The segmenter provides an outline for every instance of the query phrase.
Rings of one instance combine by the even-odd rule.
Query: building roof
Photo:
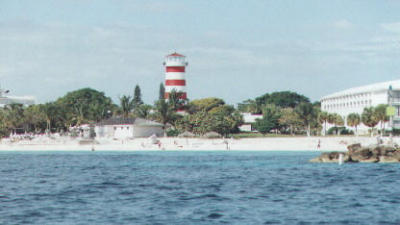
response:
[[[106,125],[128,125],[147,126],[163,126],[163,124],[153,121],[144,119],[142,118],[130,118],[116,117],[113,117],[103,120],[96,124],[97,125],[101,126]]]
[[[167,55],[167,57],[169,56],[182,57],[186,57],[183,55],[179,54],[175,52],[169,55]]]
[[[320,99],[322,100],[330,98],[339,97],[345,95],[350,95],[359,93],[372,92],[386,91],[389,90],[389,86],[392,86],[393,90],[400,90],[400,80],[392,80],[394,81],[390,81],[378,83],[362,86],[352,88],[337,92],[334,93],[323,97]]]

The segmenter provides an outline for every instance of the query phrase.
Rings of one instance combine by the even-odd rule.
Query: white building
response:
[[[5,105],[14,104],[21,104],[26,106],[33,105],[35,102],[35,98],[31,96],[23,96],[19,97],[15,96],[5,96],[5,94],[9,93],[9,91],[4,89],[0,88],[0,107],[4,107]]]
[[[152,121],[139,118],[118,118],[114,117],[100,122],[100,123],[96,124],[95,129],[96,137],[100,138],[104,138],[121,139],[119,140],[140,137],[149,137],[154,134],[157,136],[163,136],[164,132],[163,128],[163,124]]]
[[[261,114],[256,114],[246,113],[242,113],[240,114],[244,117],[243,118],[244,123],[239,128],[240,131],[247,132],[251,132],[255,131],[253,125],[256,121],[256,119],[260,119],[264,116]]]
[[[336,113],[343,117],[346,127],[353,130],[355,128],[347,126],[346,118],[351,113],[357,113],[361,115],[365,107],[375,107],[381,104],[392,104],[396,109],[396,114],[393,119],[393,128],[400,128],[400,80],[394,80],[396,81],[391,81],[373,84],[359,87],[355,87],[328,95],[321,98],[321,110],[330,113]],[[362,124],[358,128],[359,133],[367,133],[369,128]],[[327,126],[327,130],[334,125],[331,124]],[[390,126],[386,122],[385,127]],[[380,127],[379,123],[376,127]]]
[[[21,104],[25,106],[27,106],[35,104],[35,98],[30,96],[16,97],[18,96],[9,96],[5,97],[0,97],[0,107],[4,107],[5,105],[14,104]]]

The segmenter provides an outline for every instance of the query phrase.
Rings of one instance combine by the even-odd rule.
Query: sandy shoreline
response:
[[[132,140],[116,141],[118,140],[97,140],[100,144],[90,145],[92,144],[81,145],[78,140],[74,140],[62,138],[42,141],[20,141],[12,143],[2,140],[0,146],[0,151],[91,151],[93,147],[97,151],[161,151],[159,150],[174,151],[186,150],[195,151],[216,151],[220,150],[243,151],[346,151],[349,144],[358,143],[362,143],[363,145],[374,144],[377,142],[376,138],[366,137],[353,137],[339,136],[337,137],[282,137],[227,139],[211,139],[189,138],[159,138],[161,145],[156,144],[152,144],[148,138],[140,138]],[[400,138],[394,138],[394,143],[400,143]],[[318,149],[317,147],[319,140],[321,147]]]

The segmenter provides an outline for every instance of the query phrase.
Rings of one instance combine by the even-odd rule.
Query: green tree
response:
[[[311,103],[307,102],[301,102],[300,104],[296,106],[295,110],[294,110],[302,121],[306,131],[307,131],[307,136],[310,136],[311,134],[311,123],[312,123],[315,116],[314,109],[313,105]]]
[[[263,110],[263,117],[260,119],[256,119],[254,126],[256,130],[265,135],[265,134],[269,132],[273,129],[278,129],[279,127],[279,120],[281,116],[281,113],[279,108],[274,105],[267,105]]]
[[[166,125],[169,123],[173,123],[177,118],[178,117],[175,111],[171,106],[165,99],[161,99],[156,102],[156,110],[157,110],[155,115],[157,120],[161,123],[163,124],[163,129],[165,134]]]
[[[323,135],[325,136],[326,134],[326,130],[327,124],[329,117],[329,113],[324,111],[321,111],[318,116],[318,120],[320,124],[324,127],[324,131]]]
[[[355,132],[356,136],[358,134],[357,127],[359,126],[361,122],[361,118],[359,114],[357,113],[352,113],[347,116],[347,125],[353,127],[355,127]]]
[[[289,107],[294,108],[300,104],[301,103],[308,103],[310,102],[308,98],[304,96],[294,92],[287,91],[284,91],[280,92],[274,92],[270,94],[266,94],[256,98],[256,102],[260,105],[273,104],[282,108],[286,108]]]
[[[6,128],[7,126],[11,132],[16,133],[19,131],[24,131],[24,123],[23,119],[24,117],[23,112],[24,114],[24,108],[22,104],[9,104],[4,107],[5,115]]]
[[[201,135],[205,134],[206,132],[213,131],[217,132],[222,135],[226,136],[231,133],[234,133],[239,131],[238,127],[243,124],[243,119],[240,113],[233,108],[233,106],[227,105],[221,105],[211,109],[210,111],[201,110],[191,114],[186,115],[175,123],[178,130],[182,131],[189,131]]]
[[[195,113],[200,111],[204,111],[207,112],[211,110],[216,107],[220,106],[225,105],[225,103],[222,99],[216,98],[202,98],[204,99],[199,99],[191,101],[189,104],[189,112],[191,113]]]
[[[115,110],[116,106],[112,102],[111,98],[105,96],[104,93],[90,88],[84,88],[71,92],[67,93],[66,95],[58,99],[55,103],[63,108],[66,114],[66,119],[68,124],[74,125],[78,125],[92,121],[96,122],[101,120],[110,116],[109,111]]]
[[[262,105],[257,103],[255,100],[249,99],[244,101],[243,102],[238,104],[238,109],[240,112],[256,114],[261,114],[262,112]]]
[[[168,103],[172,109],[172,110],[177,111],[179,109],[183,108],[186,103],[186,100],[181,97],[183,97],[183,93],[179,92],[177,92],[174,90],[172,90],[169,94],[168,99]]]
[[[7,123],[6,114],[4,110],[5,109],[0,108],[0,137],[2,137],[9,136],[10,132],[9,128],[7,127]]]
[[[220,105],[215,107],[214,107],[209,110],[208,112],[212,115],[219,115],[228,116],[235,112],[235,108],[233,106],[229,105]]]
[[[375,112],[375,108],[373,107],[367,107],[366,109],[365,107],[361,116],[361,119],[362,123],[371,128],[371,136],[373,136],[373,128],[379,123],[379,119],[377,117]]]
[[[165,88],[163,83],[160,83],[159,92],[159,100],[164,99],[165,99]]]
[[[135,111],[135,115],[140,118],[149,118],[151,111],[154,108],[151,105],[143,104],[139,106]]]
[[[376,106],[374,111],[376,119],[380,122],[381,130],[381,134],[383,134],[385,127],[385,123],[389,121],[389,117],[388,115],[387,117],[386,110],[388,106],[389,105],[381,104],[377,106]]]
[[[302,122],[299,117],[298,114],[295,113],[293,108],[287,107],[289,108],[283,108],[281,111],[281,116],[279,120],[279,122],[281,129],[288,130],[291,135],[293,135],[295,130],[297,130],[302,126]]]
[[[141,105],[143,104],[141,92],[141,90],[139,86],[140,85],[136,85],[134,91],[134,96],[132,100],[134,108],[136,109],[137,108]]]
[[[333,113],[332,116],[333,121],[332,121],[336,129],[336,134],[339,135],[340,135],[340,131],[338,127],[338,126],[342,126],[344,125],[344,121],[342,117],[338,114],[337,113]]]
[[[317,135],[322,133],[322,127],[320,122],[319,121],[318,115],[321,113],[321,107],[318,102],[314,102],[313,104],[312,102],[313,108],[313,115],[310,126],[311,126],[311,130]]]
[[[28,131],[36,133],[44,132],[46,128],[46,116],[42,110],[41,109],[41,105],[31,105],[25,109],[24,112],[24,119],[25,127],[26,125]]]
[[[62,106],[61,106],[54,102],[50,102],[39,106],[46,119],[46,130],[47,132],[51,132],[63,129],[67,128],[65,126],[66,117],[65,110]]]
[[[134,108],[134,103],[131,99],[131,96],[129,96],[123,95],[123,96],[119,98],[120,102],[120,103],[122,114],[124,118],[127,118]]]
[[[241,114],[237,111],[236,111],[234,107],[230,105],[221,105],[216,107],[215,107],[208,111],[208,113],[212,118],[213,124],[212,122],[211,130],[216,132],[224,136],[226,136],[230,133],[235,133],[239,132],[239,128],[238,127],[243,124],[243,118]]]

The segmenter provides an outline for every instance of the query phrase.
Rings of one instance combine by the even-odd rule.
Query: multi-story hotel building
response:
[[[392,127],[398,129],[400,128],[400,80],[395,80],[393,81],[383,82],[359,87],[355,87],[328,95],[321,98],[321,110],[330,113],[336,113],[343,117],[346,127],[350,129],[354,128],[347,126],[347,116],[351,113],[357,113],[361,115],[365,107],[374,107],[380,104],[385,104],[395,106],[395,115],[393,118],[393,124],[387,123],[384,126],[388,128]],[[362,124],[358,128],[359,132],[366,133],[369,128]],[[330,124],[326,127],[329,128],[334,125]],[[376,127],[380,127],[379,123]]]

